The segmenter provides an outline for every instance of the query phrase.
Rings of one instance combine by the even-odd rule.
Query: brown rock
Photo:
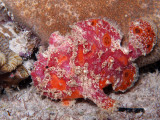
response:
[[[137,18],[142,17],[146,17],[156,23],[159,31],[160,29],[160,25],[157,24],[160,22],[160,16],[159,18],[160,13],[158,12],[160,9],[160,1],[156,0],[13,0],[3,0],[3,1],[6,5],[7,8],[13,13],[15,20],[24,25],[25,25],[30,28],[42,39],[42,43],[43,45],[47,43],[48,43],[48,39],[51,33],[55,31],[59,31],[63,34],[64,34],[70,31],[69,25],[72,25],[74,22],[87,19],[90,18],[103,18],[105,17],[113,21],[118,25],[119,25],[124,34],[124,38],[127,40],[128,27],[131,21]],[[141,58],[137,60],[139,66],[144,66],[144,65],[152,63],[160,59],[160,34],[158,34],[158,43],[154,50],[149,56],[145,57],[146,58],[142,57]]]

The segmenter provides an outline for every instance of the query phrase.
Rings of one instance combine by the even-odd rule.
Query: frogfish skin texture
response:
[[[126,48],[121,45],[123,35],[115,24],[105,19],[88,19],[90,20],[81,21],[74,24],[71,28],[72,28],[71,32],[63,36],[58,32],[53,32],[49,40],[49,45],[48,50],[39,53],[37,57],[38,60],[34,63],[34,68],[31,73],[34,84],[40,92],[44,95],[49,97],[53,99],[60,99],[63,101],[71,101],[77,98],[87,98],[93,101],[99,107],[103,109],[108,110],[114,108],[116,104],[116,100],[110,98],[103,92],[103,88],[111,84],[114,91],[121,91],[123,92],[134,85],[138,78],[138,70],[137,66],[133,61],[140,56],[145,55],[151,52],[156,42],[156,33],[152,23],[144,19],[138,19],[134,21],[130,24],[129,31],[129,42]]]

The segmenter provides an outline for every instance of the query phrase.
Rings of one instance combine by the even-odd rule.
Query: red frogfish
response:
[[[138,78],[138,67],[134,61],[140,56],[145,55],[151,52],[153,48],[156,43],[156,29],[154,24],[144,19],[138,19],[130,23],[128,37],[129,41],[126,46],[122,46],[121,44],[123,37],[123,35],[117,26],[105,19],[91,19],[87,20],[78,22],[71,26],[72,29],[71,32],[63,36],[58,32],[54,32],[50,37],[48,50],[41,52],[37,55],[37,60],[31,73],[34,84],[40,92],[44,95],[49,97],[53,99],[59,99],[63,102],[68,104],[75,99],[80,98],[87,98],[93,101],[99,107],[105,110],[115,108],[117,102],[109,97],[103,92],[103,88],[111,84],[114,91],[121,91],[123,92],[132,87]]]

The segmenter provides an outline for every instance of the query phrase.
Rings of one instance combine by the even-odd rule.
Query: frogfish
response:
[[[72,31],[64,36],[57,31],[52,33],[49,39],[49,45],[47,51],[39,52],[37,56],[37,60],[34,64],[34,67],[31,73],[34,85],[43,95],[51,98],[56,100],[59,99],[65,104],[63,105],[69,105],[74,100],[78,98],[85,98],[89,99],[95,103],[99,107],[104,110],[108,110],[112,109],[116,107],[117,101],[111,98],[104,93],[103,88],[107,87],[108,85],[112,85],[113,90],[116,92],[120,91],[123,92],[132,87],[137,80],[139,75],[138,71],[138,67],[134,61],[140,56],[144,56],[152,51],[154,46],[156,43],[156,28],[153,23],[148,20],[143,18],[139,18],[131,22],[129,27],[128,38],[128,42],[126,46],[122,46],[123,35],[117,25],[105,19],[91,19],[80,21],[70,26]]]

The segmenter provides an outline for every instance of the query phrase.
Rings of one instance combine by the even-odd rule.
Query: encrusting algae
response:
[[[111,84],[114,91],[125,91],[134,85],[138,78],[138,67],[134,61],[139,57],[147,54],[151,52],[153,48],[156,43],[156,28],[154,24],[143,18],[131,22],[129,29],[129,42],[127,47],[121,46],[123,35],[120,31],[117,26],[105,19],[91,19],[83,21],[78,22],[71,26],[71,32],[63,36],[58,32],[53,32],[49,40],[49,45],[48,50],[39,53],[38,58],[34,65],[34,69],[32,70],[31,74],[34,84],[40,92],[44,95],[49,97],[53,99],[61,99],[65,105],[67,104],[69,105],[74,99],[79,98],[87,98],[91,100],[95,103],[102,109],[109,110],[115,108],[116,100],[111,99],[103,92],[103,88]]]

